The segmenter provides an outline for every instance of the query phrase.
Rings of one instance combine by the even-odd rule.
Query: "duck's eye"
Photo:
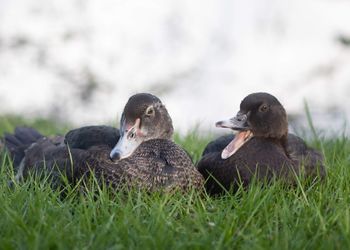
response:
[[[145,112],[146,115],[149,116],[153,116],[155,111],[154,112],[154,108],[151,106],[147,108]]]
[[[129,133],[128,136],[129,139],[134,139],[136,137],[136,133],[133,131]]]
[[[260,112],[264,112],[268,111],[268,106],[265,104],[264,104],[260,106],[259,110]]]

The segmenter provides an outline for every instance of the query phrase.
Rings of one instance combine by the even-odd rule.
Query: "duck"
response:
[[[70,131],[64,136],[45,137],[33,128],[23,127],[17,128],[13,134],[5,134],[5,146],[14,160],[14,164],[18,171],[16,179],[24,179],[31,173],[39,174],[44,173],[49,175],[54,188],[62,186],[62,172],[70,183],[75,183],[81,179],[91,178],[92,172],[100,184],[110,186],[116,189],[121,187],[134,188],[150,191],[165,191],[180,190],[185,191],[193,188],[202,188],[205,181],[196,168],[187,152],[172,140],[173,130],[172,120],[165,106],[158,97],[149,93],[139,93],[130,97],[125,106],[120,121],[120,129],[107,126],[91,126],[80,128]]]
[[[299,137],[288,132],[288,121],[286,112],[284,108],[277,98],[268,93],[262,92],[247,95],[241,102],[239,111],[233,118],[217,122],[216,126],[222,128],[227,128],[236,132],[236,134],[226,135],[222,136],[215,140],[208,143],[204,150],[201,158],[197,165],[198,170],[206,180],[205,187],[209,194],[218,195],[230,190],[236,192],[240,186],[247,187],[255,178],[259,181],[270,182],[274,179],[279,179],[285,183],[292,184],[296,182],[296,177],[303,173],[305,177],[323,179],[326,175],[323,155],[316,150],[307,146],[305,142]]]

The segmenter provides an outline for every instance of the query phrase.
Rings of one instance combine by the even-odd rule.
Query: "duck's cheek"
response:
[[[138,137],[143,140],[148,140],[154,138],[157,132],[157,130],[153,124],[153,126],[149,124],[144,124],[140,129],[136,131],[137,137]]]
[[[157,124],[152,123],[149,121],[144,121],[141,126],[137,131],[137,135],[140,137],[145,137],[143,138],[151,137],[152,133],[153,135],[156,130],[157,132]]]
[[[141,129],[138,130],[136,130],[136,136],[139,137],[144,137],[147,133],[148,132]]]

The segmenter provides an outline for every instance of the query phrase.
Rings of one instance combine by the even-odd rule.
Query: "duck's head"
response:
[[[110,155],[111,160],[116,161],[129,157],[137,148],[142,142],[153,139],[171,139],[173,131],[172,121],[165,107],[162,103],[159,98],[151,94],[145,93],[139,93],[130,97],[124,109],[120,123],[120,138],[118,142],[111,152]]]
[[[216,123],[217,127],[229,128],[238,132],[233,141],[230,142],[222,152],[221,158],[226,159],[233,155],[237,150],[253,137],[280,139],[285,138],[288,134],[288,125],[287,116],[285,110],[279,101],[273,96],[267,93],[253,93],[244,98],[240,105],[240,110],[235,117],[224,121],[220,121]]]

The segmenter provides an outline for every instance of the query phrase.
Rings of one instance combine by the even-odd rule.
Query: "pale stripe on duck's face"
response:
[[[165,107],[157,97],[153,95],[145,93],[141,93],[130,97],[124,109],[121,120],[120,134],[121,134],[120,138],[117,144],[110,153],[111,160],[116,161],[131,156],[136,149],[140,146],[142,142],[153,139],[168,139],[172,137],[173,129],[171,119]]]
[[[110,157],[112,161],[116,161],[129,157],[144,140],[142,130],[141,132],[140,123],[140,118],[137,118],[134,124],[129,124],[128,125],[123,115],[123,117],[122,118],[120,132],[121,133],[120,138],[118,142],[111,152]]]
[[[160,138],[164,138],[163,133],[163,125],[162,120],[165,118],[159,114],[156,118],[156,107],[161,108],[161,105],[149,105],[142,114],[139,115],[140,118],[136,118],[136,120],[133,118],[126,118],[125,114],[122,115],[120,133],[120,138],[117,144],[110,153],[110,157],[112,161],[117,161],[131,156],[136,149],[140,146],[142,142],[152,139]]]

